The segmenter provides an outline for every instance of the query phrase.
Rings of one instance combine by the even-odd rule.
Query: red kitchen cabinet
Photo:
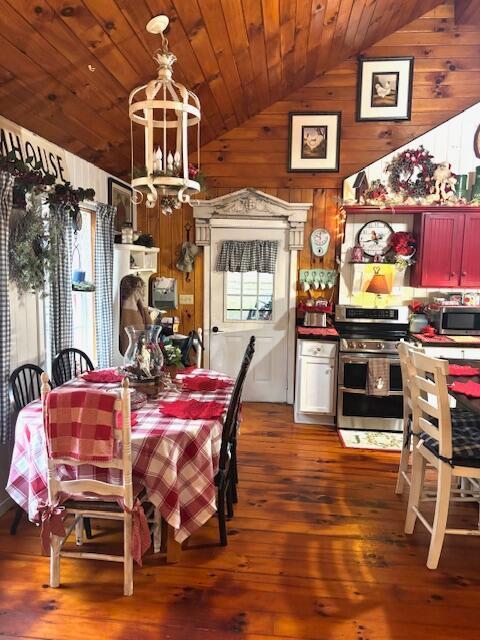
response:
[[[467,288],[480,286],[480,212],[478,213],[469,213],[465,215],[465,221],[463,239],[463,250],[460,277],[460,286]]]
[[[447,209],[427,211],[415,216],[414,232],[417,239],[417,261],[412,270],[411,285],[417,287],[438,287],[447,288],[480,286],[480,212],[471,208],[452,207]]]
[[[391,208],[391,214],[414,214],[414,233],[417,243],[416,263],[412,266],[410,283],[413,287],[444,288],[480,288],[480,206],[436,206],[402,205]],[[346,205],[344,209],[348,217],[358,214],[381,217],[385,211],[373,206]]]

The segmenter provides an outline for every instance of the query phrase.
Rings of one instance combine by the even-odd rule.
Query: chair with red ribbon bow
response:
[[[88,391],[96,398],[81,399],[80,406],[59,390],[50,391],[47,374],[42,374],[42,396],[48,455],[48,504],[39,506],[37,522],[42,528],[42,546],[47,553],[50,548],[50,587],[58,587],[60,583],[60,557],[67,557],[122,562],[124,566],[124,595],[133,595],[133,560],[142,566],[142,556],[150,546],[150,533],[142,503],[134,493],[132,478],[131,425],[130,398],[128,380],[124,380],[119,399],[104,391]],[[83,543],[83,517],[117,520],[124,522],[124,550],[122,555],[71,551],[63,551],[62,546],[74,528],[78,546]],[[96,475],[103,479],[59,479],[58,467],[65,465],[75,467],[83,464],[92,465]],[[154,533],[155,550],[159,549],[160,519],[155,518]],[[110,481],[109,469],[121,473],[121,484]],[[78,443],[86,423],[85,434],[90,434],[91,441]],[[73,521],[66,529],[63,518],[73,515]],[[117,424],[117,417],[121,417],[120,428]],[[97,436],[102,440],[98,447]],[[89,411],[82,413],[86,406]],[[110,436],[114,441],[109,444]]]

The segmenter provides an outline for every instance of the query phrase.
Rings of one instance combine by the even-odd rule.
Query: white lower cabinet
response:
[[[460,360],[467,359],[480,360],[480,348],[478,347],[469,348],[463,347],[437,347],[425,346],[425,352],[427,356],[438,358],[443,358],[453,360]]]
[[[334,424],[334,418],[336,411],[336,367],[337,347],[336,343],[326,342],[299,340],[297,344],[297,359],[295,401],[294,413],[295,417],[295,422],[325,424]]]

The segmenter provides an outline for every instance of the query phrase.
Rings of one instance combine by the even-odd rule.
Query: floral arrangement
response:
[[[417,246],[415,237],[411,232],[403,231],[392,233],[389,239],[389,251],[384,257],[384,262],[391,264],[393,264],[398,271],[404,271],[416,261],[413,258],[415,254]]]
[[[417,149],[407,149],[397,154],[387,166],[385,170],[389,173],[388,180],[388,184],[392,192],[396,194],[401,194],[405,198],[423,198],[430,194],[431,190],[431,184],[436,167],[436,165],[432,160],[433,156],[422,145]]]
[[[408,306],[409,309],[412,314],[417,314],[424,313],[425,311],[425,304],[417,301],[416,300],[412,300],[410,304]]]
[[[172,344],[168,343],[166,344],[162,344],[161,347],[163,353],[164,359],[164,366],[170,366],[181,367],[181,356],[182,358],[181,350]]]
[[[411,232],[405,231],[400,231],[392,233],[389,239],[389,243],[391,248],[395,254],[402,256],[410,256],[414,254],[416,250],[416,240],[414,236]]]
[[[365,201],[371,201],[371,200],[385,203],[388,199],[388,191],[381,181],[378,179],[374,180],[365,192],[363,198],[364,196]]]

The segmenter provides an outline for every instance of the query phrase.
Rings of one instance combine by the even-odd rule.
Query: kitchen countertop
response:
[[[453,337],[445,335],[426,336],[423,334],[415,334],[409,334],[409,338],[422,344],[422,346],[431,346],[454,347],[470,347],[475,348],[480,347],[480,336],[457,336]]]
[[[329,341],[339,341],[339,335],[337,331],[334,327],[328,327],[324,328],[318,327],[311,327],[297,326],[297,338],[300,339],[316,340]]]

